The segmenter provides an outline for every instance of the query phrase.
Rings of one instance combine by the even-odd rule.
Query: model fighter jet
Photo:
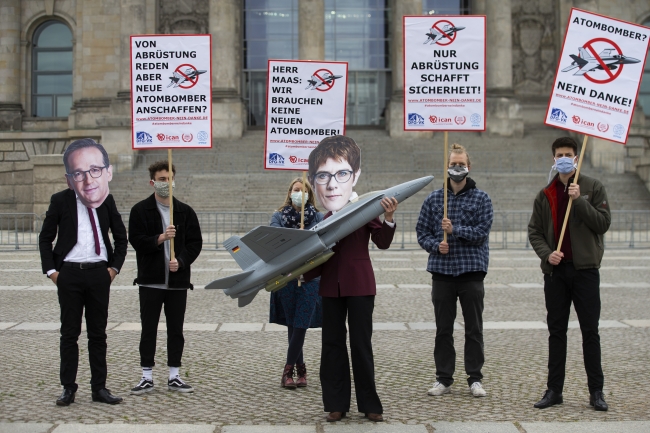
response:
[[[176,71],[173,72],[173,76],[169,77],[171,81],[168,87],[174,86],[175,88],[184,83],[188,81],[194,80],[199,75],[208,71],[204,70],[198,70],[191,68],[186,68],[182,74]]]
[[[451,37],[454,33],[459,31],[465,29],[465,27],[459,26],[452,26],[448,24],[444,24],[442,32],[433,27],[431,28],[429,33],[426,33],[427,37],[428,37],[424,44],[431,43],[429,44],[434,44],[441,40],[442,38],[447,37],[447,38]]]
[[[584,48],[580,46],[578,56],[571,54],[570,57],[574,60],[571,65],[563,69],[562,72],[568,72],[574,69],[579,68],[573,75],[584,75],[584,74],[598,69],[604,71],[603,64],[610,70],[614,70],[618,68],[618,65],[639,63],[640,60],[622,55],[617,53],[617,50],[612,48],[604,49],[599,55],[602,64],[595,58]]]
[[[258,226],[242,237],[234,236],[224,241],[224,246],[242,269],[242,273],[216,280],[206,285],[205,289],[221,289],[232,298],[238,298],[239,308],[248,305],[260,290],[274,291],[282,288],[290,281],[325,262],[334,254],[330,249],[340,240],[385,212],[379,201],[385,197],[394,197],[400,203],[418,192],[433,180],[433,176],[427,176],[404,183],[382,191],[370,192],[349,203],[329,218],[320,222],[309,230],[303,230],[262,226]]]
[[[306,81],[310,84],[304,89],[309,89],[313,90],[317,88],[326,84],[333,83],[335,79],[342,78],[342,75],[332,75],[327,72],[324,72],[321,78],[313,74],[310,79]]]

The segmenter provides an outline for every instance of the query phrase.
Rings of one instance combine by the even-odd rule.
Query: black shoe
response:
[[[194,392],[193,387],[187,384],[177,375],[173,378],[168,380],[168,390],[180,392],[185,393],[190,393]]]
[[[140,395],[154,390],[154,384],[153,380],[146,379],[145,377],[142,377],[139,383],[133,388],[130,391],[132,395]]]
[[[550,407],[554,405],[563,403],[563,398],[561,393],[557,393],[551,390],[547,390],[541,400],[534,404],[534,408],[543,409]]]
[[[75,392],[69,389],[64,389],[60,397],[57,399],[56,404],[58,406],[68,406],[75,401]]]
[[[123,401],[122,397],[118,397],[111,394],[110,390],[104,388],[100,390],[92,392],[92,401],[97,402],[101,402],[109,404],[117,404]]]
[[[608,410],[608,406],[604,399],[604,396],[602,391],[594,391],[590,396],[590,405],[594,407],[596,411],[606,411]]]

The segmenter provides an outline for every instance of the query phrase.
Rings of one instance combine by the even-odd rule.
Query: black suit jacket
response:
[[[77,243],[77,236],[78,228],[76,195],[73,190],[68,189],[52,195],[49,207],[44,220],[39,238],[39,244],[43,273],[53,269],[60,271],[64,260],[67,255]],[[109,193],[106,199],[96,210],[102,235],[108,254],[108,266],[120,270],[124,262],[128,244],[126,230],[113,198]],[[110,228],[114,241],[114,249],[107,232]],[[57,236],[58,230],[58,239],[53,249],[52,243]]]

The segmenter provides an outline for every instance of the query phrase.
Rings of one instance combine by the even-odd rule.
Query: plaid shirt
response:
[[[467,177],[467,186],[456,196],[449,188],[448,195],[448,217],[451,221],[453,227],[452,234],[448,235],[449,253],[444,255],[440,253],[438,248],[443,239],[443,231],[441,227],[443,216],[444,201],[442,188],[431,193],[423,203],[416,228],[419,245],[429,253],[427,271],[448,275],[457,276],[464,273],[481,271],[487,273],[489,258],[489,234],[493,220],[493,210],[491,200],[485,192],[477,189],[473,180]]]

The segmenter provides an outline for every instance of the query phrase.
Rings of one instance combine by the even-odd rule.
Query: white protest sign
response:
[[[650,38],[650,29],[642,26],[573,8],[571,12],[561,55],[545,119],[545,124],[621,143],[626,143],[642,75]]]
[[[132,148],[137,149],[174,148],[208,148],[212,146],[211,36],[207,35],[131,35],[131,94],[132,116]]]
[[[404,16],[403,21],[404,43],[404,130],[409,131],[428,130],[485,131],[486,47],[486,16],[436,16]]]
[[[307,170],[309,154],[324,137],[345,134],[345,126],[347,87],[347,62],[328,62],[284,60],[268,60],[268,69],[265,154],[265,169],[298,170]]]

